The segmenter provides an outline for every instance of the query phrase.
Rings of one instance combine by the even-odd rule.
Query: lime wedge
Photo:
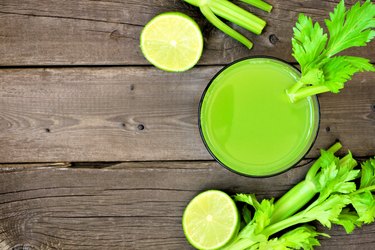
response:
[[[194,66],[198,61],[202,53],[203,47],[203,38],[199,27],[193,19],[184,14],[176,12],[167,12],[157,16],[147,23],[141,34],[140,40],[140,44],[142,52],[148,61],[155,66],[165,71],[178,72],[186,71]]]
[[[217,249],[222,247],[231,241],[235,237],[238,232],[240,224],[240,220],[237,208],[233,200],[225,192],[214,190],[210,190],[202,193],[197,196],[189,203],[184,212],[182,223],[185,235],[187,239],[195,248],[208,250],[209,249]]]

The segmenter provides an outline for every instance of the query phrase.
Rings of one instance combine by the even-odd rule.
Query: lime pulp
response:
[[[231,241],[235,237],[238,232],[240,224],[240,220],[237,208],[234,202],[229,195],[221,191],[215,190],[209,190],[198,195],[190,201],[184,212],[182,223],[185,235],[189,242],[197,249],[219,249]]]
[[[166,71],[177,72],[185,71],[193,67],[197,63],[201,56],[203,49],[203,37],[199,27],[193,19],[183,13],[175,12],[166,12],[155,17],[146,24],[141,34],[140,41],[141,50],[145,57],[150,63],[159,68]]]

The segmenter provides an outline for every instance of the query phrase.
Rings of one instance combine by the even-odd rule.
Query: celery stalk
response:
[[[248,4],[252,5],[262,10],[267,12],[271,12],[272,8],[272,5],[269,4],[261,0],[239,0],[241,1]]]
[[[297,85],[295,86],[292,87],[292,88],[296,89],[295,91],[291,90],[287,90],[286,92],[289,97],[291,102],[293,103],[304,98],[322,93],[327,92],[329,92],[329,88],[325,86],[317,85],[319,86],[311,86],[305,87],[302,89],[296,88],[298,85],[298,82]]]
[[[360,57],[345,55],[342,52],[352,47],[366,46],[375,36],[375,6],[371,0],[362,1],[358,1],[349,8],[345,8],[345,1],[341,0],[334,10],[325,21],[328,33],[322,28],[318,22],[313,22],[311,18],[303,14],[299,15],[298,20],[293,30],[292,46],[293,56],[300,65],[302,74],[300,80],[291,88],[286,92],[292,103],[307,97],[326,92],[338,93],[353,76],[360,72],[375,72],[375,68],[369,59]]]
[[[243,44],[248,48],[251,49],[253,45],[253,43],[245,37],[238,32],[231,28],[214,15],[214,14],[211,10],[211,9],[206,6],[201,6],[200,9],[202,13],[211,23],[215,23],[215,26],[223,32],[235,39]]]
[[[271,224],[273,224],[283,220],[284,219],[289,217],[299,210],[309,202],[318,192],[318,190],[314,182],[312,181],[303,180],[295,186],[280,198],[275,204],[275,209],[272,215],[271,220]]]
[[[320,156],[311,167],[308,172],[305,179],[299,183],[291,189],[278,200],[275,204],[275,209],[271,218],[271,223],[273,224],[286,218],[292,215],[299,210],[309,202],[319,191],[315,182],[315,177],[321,165],[321,158]],[[338,141],[326,151],[335,154],[342,146]]]
[[[266,24],[264,20],[241,8],[231,2],[227,0],[183,0],[186,2],[194,6],[199,7],[203,15],[215,26],[222,31],[236,40],[240,42],[250,49],[253,44],[245,37],[238,32],[233,29],[220,20],[217,16],[227,20],[252,32],[256,34],[261,34]],[[244,0],[244,2],[251,4],[259,8],[268,11],[273,7],[266,3],[261,0]]]
[[[259,35],[262,31],[266,24],[264,20],[252,14],[237,6],[231,2],[227,0],[210,0],[210,7],[214,13],[221,17],[242,27],[254,33]]]

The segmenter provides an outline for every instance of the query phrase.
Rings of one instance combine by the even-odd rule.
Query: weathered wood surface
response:
[[[125,163],[102,169],[86,168],[76,168],[36,166],[18,165],[0,166],[0,222],[0,249],[10,249],[15,246],[29,246],[25,249],[191,249],[185,240],[181,226],[181,218],[183,211],[189,200],[202,190],[213,189],[221,189],[231,193],[241,192],[256,193],[260,197],[279,196],[300,180],[307,171],[309,164],[275,177],[260,179],[254,179],[240,176],[227,171],[214,162],[157,162],[153,163]],[[332,230],[325,230],[333,237],[329,239],[322,239],[322,249],[375,249],[375,223],[356,230],[352,235],[347,235],[341,228],[334,226]]]
[[[184,74],[172,74],[146,67],[111,67],[107,68],[84,68],[4,69],[0,70],[0,162],[107,161],[191,160],[203,160],[212,159],[200,139],[197,121],[198,104],[203,90],[211,77],[218,71],[221,67],[201,67]],[[375,90],[373,86],[375,82],[375,75],[366,73],[357,76],[339,95],[327,94],[321,95],[321,129],[316,144],[308,157],[316,157],[319,148],[325,148],[338,139],[357,156],[375,155]]]
[[[292,63],[290,41],[293,27],[299,12],[305,12],[321,22],[338,1],[300,1],[296,0],[284,1],[269,0],[274,6],[274,12],[268,14],[242,4],[247,9],[266,19],[269,23],[263,35],[257,36],[244,32],[256,45],[250,52],[240,44],[218,31],[203,19],[198,10],[180,1],[160,0],[135,1],[131,0],[0,0],[0,163],[13,163],[0,165],[0,249],[191,249],[184,237],[180,224],[183,209],[193,196],[206,189],[219,189],[231,192],[253,192],[262,197],[279,196],[300,180],[307,171],[309,158],[302,162],[300,166],[279,176],[261,179],[246,178],[231,173],[212,161],[200,140],[197,125],[197,112],[200,96],[208,81],[224,64],[245,56],[262,55],[277,56]],[[356,77],[339,95],[325,94],[320,97],[322,121],[319,136],[307,158],[317,157],[318,148],[328,146],[338,139],[357,156],[375,155],[375,75],[366,73]],[[186,13],[196,19],[205,32],[205,50],[199,65],[206,65],[181,74],[164,73],[151,67],[133,67],[139,65],[149,65],[138,49],[140,30],[157,13],[176,10]],[[375,249],[375,223],[348,235],[336,226],[328,232],[333,238],[322,240],[323,249]],[[369,58],[375,63],[375,42],[366,49],[353,49],[351,53]],[[128,67],[90,67],[96,65],[120,65]],[[143,162],[110,163],[117,161],[151,161]],[[54,67],[83,65],[88,67]]]
[[[176,1],[164,0],[149,0],[141,2],[137,0],[103,0],[99,1],[83,0],[37,0],[0,0],[0,65],[137,65],[149,64],[143,57],[138,49],[140,32],[145,24],[158,13],[169,11],[181,11],[193,17],[201,26],[204,31],[206,48],[199,64],[207,65],[227,63],[242,57],[252,55],[267,55],[279,57],[289,61],[294,61],[291,56],[291,43],[292,29],[299,13],[304,12],[320,21],[328,17],[328,11],[332,11],[338,1],[317,1],[313,0],[303,1],[295,0],[283,1],[269,0],[275,9],[269,14],[244,4],[240,5],[268,21],[268,25],[261,37],[240,29],[243,33],[253,41],[255,45],[254,49],[250,51],[240,44],[222,33],[205,21],[197,9],[188,5],[181,0]],[[375,60],[375,44],[373,43],[366,49],[356,49],[352,52]]]

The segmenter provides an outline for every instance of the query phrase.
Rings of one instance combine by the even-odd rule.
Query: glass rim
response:
[[[299,69],[291,63],[277,57],[260,55],[254,56],[249,56],[238,59],[228,64],[223,67],[212,77],[202,93],[199,103],[198,110],[198,126],[201,139],[206,149],[209,153],[214,159],[220,165],[226,169],[236,174],[247,177],[258,178],[265,178],[279,175],[288,171],[297,166],[306,156],[310,152],[316,141],[320,130],[321,117],[320,106],[318,95],[315,95],[317,110],[317,125],[315,135],[314,135],[310,145],[305,153],[294,163],[282,170],[273,174],[261,175],[256,175],[248,174],[237,171],[223,163],[211,150],[209,146],[206,141],[206,139],[203,133],[201,123],[201,115],[203,102],[207,92],[210,87],[215,79],[225,70],[235,64],[246,60],[259,58],[270,59],[285,63],[301,73]]]

